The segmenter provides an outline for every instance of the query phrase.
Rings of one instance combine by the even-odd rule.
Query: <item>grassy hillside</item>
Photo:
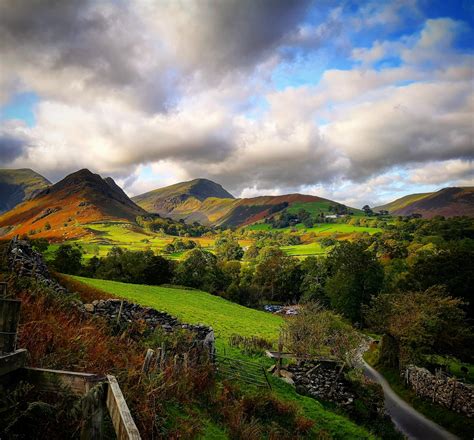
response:
[[[144,209],[176,220],[183,219],[188,223],[196,221],[206,225],[213,225],[238,227],[251,224],[267,217],[272,214],[288,207],[291,213],[303,208],[315,215],[322,213],[330,213],[329,206],[336,206],[336,202],[315,196],[300,194],[289,194],[278,196],[262,196],[251,198],[236,199],[220,185],[205,179],[197,179],[192,181],[180,183],[156,190],[134,197],[133,200]],[[360,210],[350,208],[355,215],[363,214]]]
[[[30,169],[0,169],[0,213],[7,211],[45,189],[51,184],[47,179]]]
[[[295,228],[298,231],[304,233],[310,233],[312,232],[318,235],[325,236],[335,234],[342,234],[365,233],[373,234],[383,231],[379,228],[359,226],[352,225],[344,223],[325,223],[321,224],[318,224],[311,228],[307,228],[302,224],[298,224]],[[293,228],[289,227],[288,228],[274,229],[270,224],[260,223],[256,223],[247,227],[248,230],[259,231],[272,231],[270,230],[285,232],[290,232]]]
[[[322,213],[327,215],[328,214],[334,214],[330,209],[330,207],[334,206],[336,203],[332,201],[323,199],[315,202],[297,202],[291,205],[287,210],[291,213],[297,213],[301,209],[305,210],[314,216],[317,216]],[[364,211],[351,207],[350,210],[356,216],[360,215],[364,215]]]
[[[42,237],[57,241],[63,241],[88,235],[84,225],[92,222],[103,221],[123,221],[134,222],[137,216],[147,214],[144,210],[132,202],[119,186],[110,178],[104,178],[85,169],[69,175],[59,182],[51,186],[32,199],[25,202],[0,217],[0,233],[8,238],[17,234],[27,234],[35,238]]]
[[[110,281],[73,277],[81,282],[109,293],[114,297],[120,297],[173,314],[183,321],[191,323],[204,323],[213,327],[217,337],[217,347],[219,351],[225,350],[226,356],[262,363],[265,367],[271,364],[270,359],[262,357],[249,357],[244,355],[238,350],[231,348],[227,343],[227,337],[234,333],[246,336],[256,335],[275,341],[278,337],[280,327],[283,322],[283,318],[267,313],[247,308],[201,291],[155,286],[134,285]],[[328,439],[351,440],[374,439],[374,437],[363,428],[356,425],[344,417],[325,409],[317,400],[297,394],[294,388],[281,380],[270,376],[273,391],[281,398],[293,402],[298,405],[306,416],[314,421],[318,429],[326,431]],[[202,438],[228,438],[212,424]]]
[[[403,197],[383,206],[375,208],[376,210],[381,209],[386,209],[391,213],[397,215],[408,215],[416,213],[421,215],[426,218],[431,218],[438,215],[447,217],[460,216],[465,216],[474,217],[474,187],[451,187],[442,189],[436,192],[423,194],[416,194]]]
[[[166,311],[176,316],[184,322],[193,323],[201,323],[212,325],[217,335],[223,338],[227,338],[233,333],[249,336],[255,335],[274,340],[278,337],[280,327],[283,322],[282,318],[277,316],[252,309],[230,302],[220,297],[201,291],[157,286],[135,285],[111,281],[74,277],[79,280],[99,289],[103,290],[153,308]]]
[[[421,193],[417,194],[413,194],[405,196],[383,205],[372,208],[376,212],[382,210],[386,210],[390,213],[393,213],[397,211],[405,208],[411,204],[417,201],[429,196],[434,193]]]
[[[132,200],[148,212],[157,213],[163,216],[175,219],[185,219],[189,223],[196,221],[205,224],[209,224],[209,215],[205,214],[208,210],[202,206],[203,202],[207,199],[212,198],[218,201],[222,199],[228,200],[226,204],[232,203],[234,197],[220,185],[207,179],[195,179],[190,181],[178,183],[173,185],[158,189],[136,196]]]

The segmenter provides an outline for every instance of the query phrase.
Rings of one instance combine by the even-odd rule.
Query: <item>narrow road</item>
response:
[[[370,379],[380,384],[383,389],[385,401],[385,409],[398,429],[411,440],[454,440],[458,438],[424,416],[395,394],[384,377],[369,365],[362,359],[362,367],[365,375]]]

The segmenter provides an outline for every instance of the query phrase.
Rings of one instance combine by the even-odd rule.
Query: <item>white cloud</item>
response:
[[[36,108],[36,127],[2,123],[3,150],[9,166],[30,166],[54,179],[84,166],[115,177],[133,194],[183,179],[197,177],[212,177],[234,192],[251,195],[264,192],[315,191],[352,203],[369,202],[381,188],[395,189],[391,169],[408,169],[411,184],[432,184],[470,179],[465,163],[472,164],[474,97],[472,86],[472,55],[456,51],[452,45],[465,26],[451,19],[427,20],[420,31],[395,40],[376,40],[371,47],[351,48],[352,69],[328,68],[316,81],[275,91],[272,74],[282,60],[292,60],[285,49],[299,47],[303,53],[313,53],[337,35],[348,45],[348,30],[344,28],[344,8],[332,8],[321,23],[305,22],[307,2],[242,1],[183,3],[175,1],[97,2],[58,2],[57,7],[46,8],[44,1],[11,0],[0,3],[0,54],[4,63],[0,72],[0,101],[18,90],[33,90],[42,97]],[[399,26],[403,11],[419,12],[414,1],[400,1],[387,3],[369,2],[360,12],[354,26]],[[429,182],[430,167],[444,167],[448,170],[439,182]],[[398,58],[402,64],[397,67],[373,68],[374,64],[388,57]]]

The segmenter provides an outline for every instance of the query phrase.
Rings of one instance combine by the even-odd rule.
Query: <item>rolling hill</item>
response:
[[[150,212],[156,213],[162,216],[177,220],[184,219],[188,224],[196,221],[204,225],[225,226],[230,226],[234,227],[245,226],[264,219],[268,216],[285,208],[296,209],[304,208],[313,213],[325,211],[331,205],[337,205],[336,202],[315,196],[299,194],[291,194],[276,196],[263,196],[251,198],[235,198],[220,185],[206,179],[196,179],[152,191],[132,198],[138,205]]]
[[[375,211],[386,210],[391,214],[396,215],[408,215],[416,213],[421,215],[425,218],[431,218],[438,215],[447,217],[460,216],[465,216],[474,217],[474,187],[448,187],[440,190],[436,192],[408,195],[387,204],[374,208]]]
[[[209,216],[212,216],[213,204],[219,213],[225,205],[231,205],[235,197],[228,192],[220,185],[207,179],[200,178],[154,190],[132,198],[132,200],[144,209],[152,213],[156,213],[162,216],[178,220],[183,218],[189,223],[197,221],[203,224],[210,224]],[[214,203],[204,203],[209,199],[214,200]],[[209,211],[209,215],[205,214]]]
[[[94,222],[116,221],[135,222],[136,216],[147,214],[144,210],[131,201],[119,186],[110,178],[104,178],[87,170],[87,168],[69,175],[59,182],[38,193],[31,199],[26,201],[0,216],[0,234],[9,237],[18,234],[28,234],[34,238],[41,237],[58,240],[63,240],[81,237],[88,233],[83,225]]]
[[[45,178],[31,169],[0,169],[0,213],[8,211],[24,201],[33,197],[41,191],[47,188],[51,183]]]

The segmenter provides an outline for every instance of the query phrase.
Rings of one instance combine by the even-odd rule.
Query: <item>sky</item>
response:
[[[474,2],[467,0],[395,0],[391,1],[269,0],[0,0],[0,168],[32,168],[54,182],[83,167],[115,179],[130,196],[177,182],[202,177],[217,181],[236,196],[248,197],[265,194],[306,193],[326,197],[352,206],[375,205],[409,193],[433,191],[448,186],[474,186]]]

